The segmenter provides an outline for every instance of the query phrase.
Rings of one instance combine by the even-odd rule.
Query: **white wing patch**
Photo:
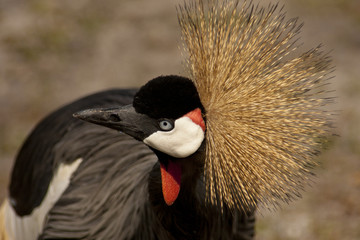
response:
[[[204,139],[204,132],[200,126],[192,121],[190,118],[185,116],[180,118],[175,121],[175,126],[173,130],[167,132],[165,131],[158,131],[152,134],[145,139],[144,138],[144,143],[154,148],[171,156],[178,158],[183,158],[189,156],[197,151],[201,144]]]
[[[45,218],[49,211],[54,205],[68,186],[72,175],[78,167],[82,161],[82,158],[76,160],[72,163],[67,165],[63,164],[60,164],[58,169],[50,183],[48,190],[40,206],[34,209],[30,216],[19,217],[9,203],[8,199],[5,200],[3,204],[4,223],[6,231],[7,236],[9,240],[36,240],[43,229]]]

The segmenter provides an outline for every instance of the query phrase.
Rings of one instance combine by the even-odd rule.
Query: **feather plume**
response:
[[[311,170],[316,163],[314,159],[320,150],[320,139],[329,133],[330,114],[323,107],[330,102],[323,86],[329,78],[333,68],[329,56],[323,53],[319,47],[300,54],[296,51],[300,45],[297,41],[301,27],[296,18],[286,20],[282,8],[276,5],[270,5],[266,8],[256,6],[251,2],[242,3],[235,1],[202,1],[184,4],[178,7],[178,17],[187,58],[187,64],[203,105],[206,111],[206,142],[205,177],[207,201],[222,208],[249,210],[261,204],[267,208],[277,207],[280,202],[287,202],[299,196],[301,191],[312,175]]]

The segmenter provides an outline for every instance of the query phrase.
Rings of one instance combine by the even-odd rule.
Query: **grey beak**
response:
[[[152,122],[152,119],[145,115],[136,112],[132,105],[125,105],[127,106],[112,108],[99,108],[89,109],[77,112],[73,114],[74,117],[88,122],[103,126],[123,132],[141,141],[149,135],[144,129],[144,126]]]

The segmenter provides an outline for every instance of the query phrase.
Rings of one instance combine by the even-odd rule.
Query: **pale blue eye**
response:
[[[161,130],[165,131],[169,131],[173,129],[174,127],[174,125],[172,121],[168,120],[162,120],[159,122],[159,126]]]

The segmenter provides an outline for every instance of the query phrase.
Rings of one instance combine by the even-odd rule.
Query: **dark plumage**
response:
[[[133,105],[137,112],[145,114],[153,118],[169,118],[176,119],[192,110],[196,107],[200,107],[204,111],[197,91],[190,79],[178,76],[161,76],[150,81],[139,89],[134,98]],[[152,101],[143,101],[150,99]]]
[[[32,194],[47,188],[56,168],[60,162],[69,163],[80,157],[84,159],[74,174],[68,187],[50,211],[39,239],[202,239],[250,239],[254,234],[254,215],[250,211],[247,215],[236,211],[233,216],[229,211],[222,212],[205,204],[205,190],[202,180],[204,147],[194,155],[182,160],[184,174],[182,180],[179,197],[172,206],[167,206],[163,199],[161,188],[160,167],[155,154],[144,144],[122,133],[106,128],[81,121],[72,117],[72,113],[90,106],[110,108],[131,103],[135,90],[113,90],[92,95],[65,106],[45,118],[33,131],[19,153],[12,177],[11,198],[17,203],[14,207],[21,217],[30,213],[43,198],[41,194]],[[163,88],[173,92],[180,87],[176,84],[174,89],[170,84]],[[32,178],[20,176],[19,172],[28,172]],[[42,145],[43,149],[52,151],[42,152],[37,145]],[[170,157],[157,151],[159,157]],[[25,164],[32,167],[25,170],[21,167]],[[173,77],[166,77],[166,81],[170,83]],[[26,198],[25,192],[34,198]],[[162,88],[157,83],[153,88]],[[37,171],[35,176],[30,171]],[[37,148],[36,154],[31,154]],[[184,85],[188,86],[188,79]],[[26,160],[23,156],[30,156]],[[175,77],[175,83],[179,77]]]
[[[39,206],[46,193],[50,181],[54,173],[60,162],[70,162],[88,153],[90,147],[97,144],[94,142],[88,142],[89,146],[82,148],[77,147],[76,139],[71,140],[75,145],[69,143],[69,149],[62,149],[63,152],[58,153],[59,146],[62,139],[66,138],[66,135],[78,128],[83,127],[93,128],[94,126],[76,119],[72,116],[74,112],[87,108],[94,107],[102,107],[123,105],[131,103],[134,94],[137,90],[122,90],[111,90],[98,93],[84,98],[65,106],[54,112],[42,120],[31,133],[24,143],[16,159],[11,176],[9,190],[12,204],[18,215],[22,216],[30,214],[35,207]]]

